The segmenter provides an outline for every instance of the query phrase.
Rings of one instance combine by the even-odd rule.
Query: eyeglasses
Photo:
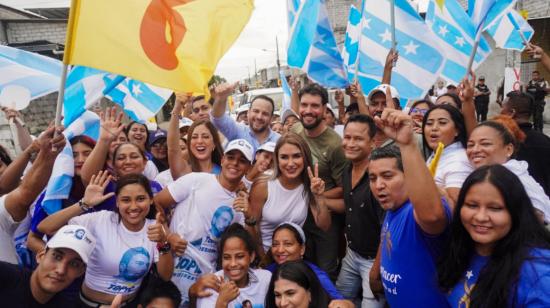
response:
[[[412,108],[410,112],[411,113],[419,113],[423,115],[424,116],[428,111],[428,109]]]

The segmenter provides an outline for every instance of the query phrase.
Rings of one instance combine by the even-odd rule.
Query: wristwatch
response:
[[[171,246],[169,242],[159,243],[161,242],[157,243],[157,250],[159,251],[160,255],[163,255],[169,253],[171,249]]]
[[[245,220],[245,224],[249,226],[255,226],[257,223],[257,221],[255,217],[249,217],[251,218],[246,218]]]
[[[78,203],[78,204],[80,208],[83,212],[87,212],[91,210],[91,207],[82,200],[84,199],[81,199]]]

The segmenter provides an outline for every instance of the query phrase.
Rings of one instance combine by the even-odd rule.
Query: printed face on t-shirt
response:
[[[215,237],[219,238],[223,232],[231,223],[234,217],[233,212],[231,208],[227,206],[220,206],[216,211],[213,216],[211,224],[211,232]]]
[[[116,277],[131,282],[136,281],[144,276],[147,272],[149,268],[150,258],[148,251],[141,247],[136,247],[127,250],[123,255],[120,261],[119,266],[119,273]]]
[[[405,202],[408,198],[404,184],[404,172],[398,169],[396,158],[384,158],[380,159],[372,160],[369,163],[369,176],[370,188],[380,205],[386,210],[395,210]]]
[[[79,255],[74,250],[66,248],[49,248],[37,254],[37,259],[38,265],[35,271],[35,274],[38,278],[38,286],[43,290],[52,294],[58,293],[66,288],[77,278],[84,274],[86,266]]]

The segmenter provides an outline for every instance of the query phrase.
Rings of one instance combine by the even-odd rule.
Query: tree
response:
[[[213,75],[210,80],[209,79],[208,86],[209,88],[213,86],[215,86],[219,84],[227,82],[225,78],[222,77],[217,75]]]

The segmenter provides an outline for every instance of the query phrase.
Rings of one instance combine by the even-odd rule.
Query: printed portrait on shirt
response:
[[[265,306],[262,304],[253,304],[251,300],[247,299],[243,301],[241,302],[243,303],[236,303],[234,307],[237,308],[262,308]]]
[[[119,273],[116,277],[124,280],[130,282],[134,282],[138,280],[144,276],[148,272],[150,263],[150,256],[148,252],[142,247],[136,247],[128,250],[124,253],[119,264]]]
[[[210,225],[209,234],[190,243],[197,248],[202,252],[213,254],[217,255],[217,242],[221,235],[225,230],[233,221],[234,215],[232,208],[228,206],[220,206],[214,213],[211,220]]]

